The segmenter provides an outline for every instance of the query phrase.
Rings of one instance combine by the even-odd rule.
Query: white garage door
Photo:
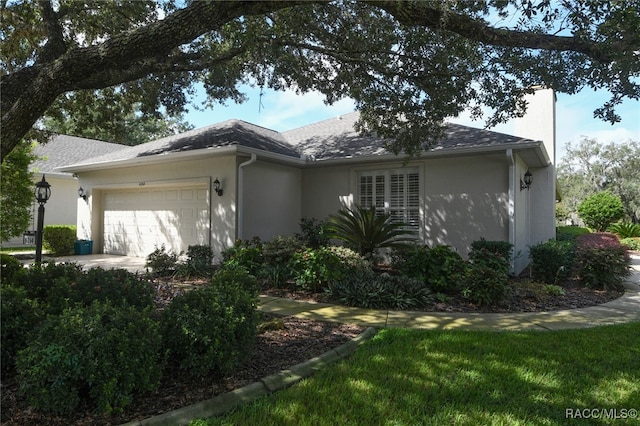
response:
[[[206,186],[190,187],[135,189],[104,192],[103,204],[104,253],[145,257],[156,248],[164,244],[168,250],[185,251],[189,245],[209,244],[209,192]]]

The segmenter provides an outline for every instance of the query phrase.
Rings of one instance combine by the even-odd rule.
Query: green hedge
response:
[[[74,254],[74,246],[76,239],[77,227],[73,225],[46,225],[43,230],[43,248],[48,251],[59,256],[70,255]]]
[[[570,277],[574,269],[576,246],[575,241],[561,241],[551,240],[546,242],[530,247],[530,257],[532,261],[532,275],[533,279],[550,284],[557,284]]]
[[[132,307],[115,307],[108,303],[95,302],[89,308],[81,307],[65,310],[61,315],[48,317],[25,349],[19,352],[17,359],[20,388],[31,405],[41,410],[69,414],[85,402],[105,413],[118,412],[131,403],[135,393],[157,389],[162,372],[161,339],[156,322],[151,319],[149,310],[141,311]]]

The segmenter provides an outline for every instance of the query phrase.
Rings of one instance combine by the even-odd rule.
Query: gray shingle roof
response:
[[[38,144],[33,152],[39,158],[31,164],[31,169],[43,173],[60,172],[54,169],[70,164],[81,162],[90,158],[120,151],[129,148],[124,145],[106,142],[97,140],[66,135],[55,135],[45,144]]]
[[[139,145],[111,151],[92,158],[86,155],[76,161],[63,163],[69,167],[127,160],[142,157],[220,147],[233,146],[242,146],[294,158],[309,156],[317,160],[364,157],[389,154],[385,147],[385,140],[374,136],[363,136],[354,129],[354,125],[359,117],[358,111],[279,133],[275,131],[240,120],[229,120],[209,126],[170,136]],[[445,138],[432,148],[433,151],[450,151],[454,154],[457,149],[470,149],[505,145],[532,141],[525,139],[500,133],[454,124],[448,124]]]
[[[384,146],[386,140],[372,136],[363,136],[354,130],[354,125],[359,117],[358,111],[315,123],[282,133],[286,140],[293,145],[303,154],[308,155],[318,160],[327,159],[350,158],[364,156],[388,154]],[[432,148],[432,151],[437,151],[486,147],[530,141],[522,138],[491,131],[474,128],[456,124],[448,123],[445,138]]]
[[[281,134],[275,131],[240,120],[234,119],[175,135],[168,136],[151,142],[130,147],[124,150],[92,158],[87,163],[99,163],[124,160],[161,154],[182,152],[210,148],[230,146],[241,146],[258,149],[273,153],[299,158],[300,154],[293,147],[286,143]]]

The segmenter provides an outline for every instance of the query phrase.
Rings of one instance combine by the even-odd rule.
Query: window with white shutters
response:
[[[419,174],[417,169],[390,170],[367,172],[361,172],[359,180],[359,204],[366,209],[375,206],[378,212],[389,214],[396,220],[407,224],[410,228],[418,230],[419,224]]]

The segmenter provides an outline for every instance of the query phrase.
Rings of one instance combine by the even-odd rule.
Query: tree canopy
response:
[[[110,88],[124,97],[123,108],[138,105],[142,114],[181,114],[189,104],[196,83],[203,83],[210,103],[244,100],[238,86],[249,83],[274,89],[319,90],[329,103],[351,96],[361,112],[360,129],[396,139],[390,150],[414,153],[428,146],[442,134],[442,120],[469,108],[479,117],[484,105],[494,112],[485,120],[488,126],[523,113],[523,96],[531,85],[546,85],[564,93],[574,93],[585,87],[608,89],[612,98],[594,112],[596,117],[613,122],[620,120],[614,109],[624,98],[639,99],[640,18],[637,1],[579,0],[489,0],[478,2],[388,0],[372,1],[232,1],[126,0],[107,2],[100,0],[1,0],[0,62],[2,158],[10,152],[44,117],[68,113],[74,107],[66,94]]]
[[[577,212],[579,204],[584,200],[600,192],[607,190],[619,197],[623,204],[625,216],[634,223],[640,223],[640,141],[634,141],[630,140],[622,144],[602,143],[594,139],[582,138],[577,145],[568,143],[566,147],[566,153],[558,166],[558,180],[563,197],[562,203],[567,211]]]

